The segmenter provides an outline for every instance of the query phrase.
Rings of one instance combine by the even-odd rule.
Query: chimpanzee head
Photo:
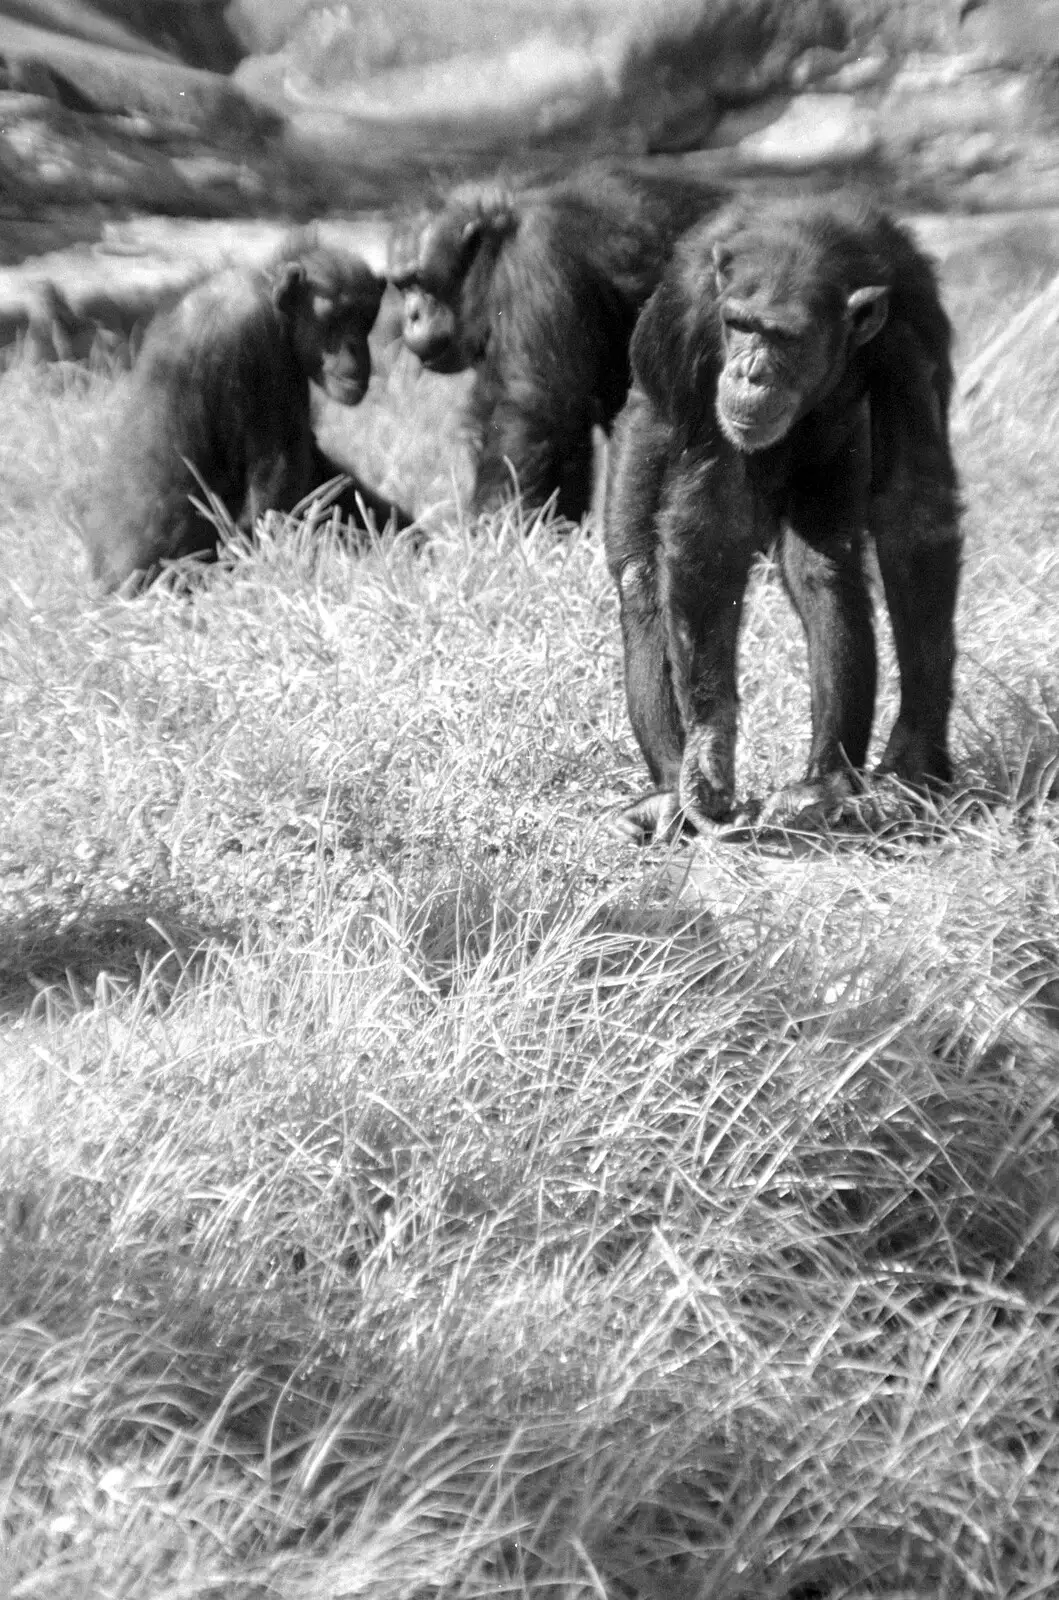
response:
[[[889,295],[885,284],[854,284],[840,250],[808,229],[757,231],[752,227],[731,239],[720,239],[712,245],[711,264],[719,329],[721,366],[716,395],[716,416],[727,439],[741,451],[751,453],[775,444],[840,381],[853,351],[873,338],[887,322]]]
[[[403,341],[428,369],[441,373],[455,373],[482,362],[490,335],[490,295],[493,271],[504,241],[516,231],[517,219],[510,198],[500,190],[474,187],[456,190],[440,213],[398,230],[390,240],[389,279],[404,295]]]
[[[288,320],[297,360],[307,378],[319,384],[332,399],[350,407],[364,398],[372,371],[368,337],[387,284],[373,273],[360,257],[315,245],[281,262],[275,276],[271,297],[278,312]]]

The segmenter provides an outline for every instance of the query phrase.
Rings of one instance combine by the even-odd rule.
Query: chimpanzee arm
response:
[[[643,395],[634,390],[617,424],[611,450],[611,468],[607,490],[604,535],[608,567],[618,591],[623,642],[626,698],[632,727],[655,784],[676,794],[685,733],[675,698],[668,664],[666,624],[659,596],[658,516],[669,456],[669,430]]]
[[[668,484],[659,523],[661,552],[661,598],[666,621],[667,649],[674,694],[686,735],[678,785],[679,804],[695,820],[722,821],[731,810],[734,794],[737,715],[737,648],[743,601],[751,564],[760,543],[753,502],[735,454],[722,445],[703,451],[685,450]]]
[[[850,793],[849,772],[862,767],[868,751],[876,688],[876,659],[872,608],[863,569],[863,534],[871,459],[867,406],[861,405],[845,438],[828,460],[794,468],[787,488],[779,555],[784,584],[805,631],[808,651],[812,737],[804,781],[786,785],[771,798],[764,815],[765,821],[784,821],[812,807],[827,806]]]

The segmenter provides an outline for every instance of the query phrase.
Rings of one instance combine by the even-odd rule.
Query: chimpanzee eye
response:
[[[420,275],[418,279],[418,287],[425,293],[435,299],[444,301],[447,297],[449,286],[447,280],[433,273],[428,272]]]

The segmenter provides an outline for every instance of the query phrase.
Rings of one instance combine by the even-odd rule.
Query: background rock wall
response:
[[[598,154],[694,170],[712,181],[790,188],[858,178],[904,209],[970,211],[1059,205],[1059,0],[510,0],[344,0],[5,0],[0,18],[0,264],[14,265],[67,243],[96,241],[131,216],[302,219],[334,212],[383,213],[414,202],[437,183],[500,165],[542,176]],[[24,304],[18,278],[0,308],[0,324],[17,326]],[[81,291],[78,269],[67,275],[75,303]],[[85,290],[86,305],[117,290]]]

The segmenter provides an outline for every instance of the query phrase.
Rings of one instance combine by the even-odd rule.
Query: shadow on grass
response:
[[[18,1016],[47,1005],[76,1010],[91,1004],[106,989],[137,988],[148,980],[160,1001],[168,1001],[181,982],[200,973],[212,945],[233,946],[237,935],[233,928],[190,920],[165,904],[140,901],[122,904],[86,906],[73,913],[47,905],[0,921],[0,1017]]]

